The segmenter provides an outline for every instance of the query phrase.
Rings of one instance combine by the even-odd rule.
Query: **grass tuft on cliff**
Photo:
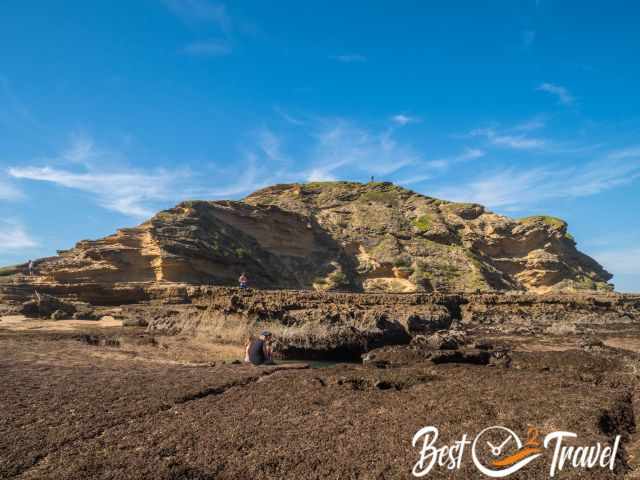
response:
[[[421,215],[413,221],[413,225],[419,230],[424,233],[428,231],[432,224],[431,220],[430,219],[427,215]]]
[[[551,216],[538,215],[536,216],[531,216],[522,218],[518,220],[520,223],[527,224],[538,222],[544,223],[556,229],[566,229],[567,225],[567,222],[559,218]]]

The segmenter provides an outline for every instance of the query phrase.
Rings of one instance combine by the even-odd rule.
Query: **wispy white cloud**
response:
[[[274,183],[274,177],[268,171],[258,168],[259,158],[255,153],[246,153],[246,163],[242,166],[240,175],[236,175],[235,179],[231,179],[226,182],[224,186],[211,189],[203,188],[197,188],[193,190],[189,196],[192,198],[221,198],[223,199],[251,192]]]
[[[473,130],[469,134],[470,137],[485,137],[492,145],[519,150],[542,149],[549,144],[545,139],[531,137],[524,133],[516,134],[517,133],[499,132],[492,128],[482,128]]]
[[[75,164],[88,166],[93,162],[100,157],[100,152],[97,151],[93,139],[83,133],[73,133],[70,138],[70,143],[67,148],[64,149],[60,155],[61,160]]]
[[[260,149],[269,160],[280,162],[287,159],[282,151],[282,139],[271,130],[266,128],[260,131],[258,137],[258,144]]]
[[[344,120],[315,120],[304,133],[310,142],[302,146],[302,154],[310,161],[296,172],[289,169],[289,157],[281,135],[269,128],[264,128],[255,133],[253,144],[245,145],[244,163],[234,163],[233,168],[220,167],[215,175],[219,187],[210,187],[201,175],[195,175],[188,169],[181,170],[132,168],[127,165],[126,155],[96,146],[92,138],[85,136],[73,136],[67,148],[57,155],[26,165],[14,166],[8,169],[9,176],[15,180],[44,182],[87,193],[103,208],[137,218],[147,217],[168,203],[186,199],[227,198],[248,193],[269,184],[285,181],[332,179],[337,175],[352,175],[356,172],[368,175],[390,175],[406,166],[418,163],[422,158],[409,146],[399,143],[393,136],[393,130],[379,132],[371,131]]]
[[[623,151],[615,151],[600,159],[582,166],[568,167],[556,167],[550,166],[527,170],[507,169],[465,182],[442,188],[435,195],[449,200],[477,202],[492,207],[500,207],[511,209],[537,204],[549,199],[591,196],[616,187],[630,184],[640,177],[640,148]]]
[[[420,119],[416,117],[409,116],[404,114],[398,114],[391,117],[391,121],[396,124],[403,126],[412,123],[416,123],[420,122]]]
[[[409,146],[399,143],[393,136],[392,131],[375,132],[364,129],[344,120],[339,120],[328,126],[324,126],[319,133],[314,135],[316,141],[311,156],[312,161],[308,176],[309,179],[333,179],[336,172],[343,168],[349,168],[368,175],[389,175],[407,166],[418,163],[422,160],[421,156]]]
[[[427,165],[434,168],[441,169],[447,168],[453,164],[463,162],[480,158],[486,155],[486,152],[480,149],[474,148],[465,147],[462,153],[454,156],[449,157],[445,157],[433,160],[426,162],[426,166]]]
[[[313,167],[308,171],[304,180],[310,182],[333,181],[337,179],[337,178],[332,172],[344,164],[336,164],[338,165],[333,165],[321,167]]]
[[[292,115],[281,108],[276,106],[277,107],[274,107],[275,112],[279,115],[288,123],[292,125],[298,126],[302,126],[305,125],[305,122],[297,117]]]
[[[403,186],[408,186],[418,184],[424,182],[433,178],[433,176],[428,174],[422,174],[420,175],[416,175],[398,180],[397,179],[396,183]]]
[[[187,23],[212,23],[216,25],[223,31],[228,32],[231,28],[231,19],[224,4],[205,0],[164,0],[164,2],[171,12]]]
[[[592,256],[609,271],[615,275],[623,274],[632,275],[636,275],[640,274],[640,248],[636,247],[631,247],[631,248],[612,250],[606,250],[594,253]]]
[[[196,57],[220,57],[229,55],[233,52],[232,39],[234,33],[244,33],[246,30],[242,21],[238,28],[233,28],[233,23],[225,5],[218,2],[206,0],[163,0],[168,9],[189,26],[198,27],[196,31],[201,32],[206,31],[208,35],[221,38],[202,38],[187,44],[181,50],[184,54]]]
[[[512,130],[522,132],[527,132],[544,128],[546,125],[545,119],[542,116],[538,115],[522,123],[516,125]]]
[[[617,161],[631,159],[640,159],[640,146],[633,146],[627,148],[613,151],[608,154],[607,159]]]
[[[22,191],[7,181],[0,178],[0,200],[11,201],[19,200],[25,197]]]
[[[221,40],[210,40],[204,41],[192,42],[184,47],[184,52],[189,55],[193,56],[212,57],[228,55],[232,53],[232,47],[227,41]]]
[[[555,96],[560,104],[567,106],[571,105],[575,102],[575,98],[571,94],[565,87],[550,83],[543,83],[536,88],[536,90],[545,92]]]
[[[36,247],[38,244],[36,240],[32,238],[23,225],[12,220],[0,220],[0,252],[4,252],[18,250],[22,250]]]
[[[69,146],[56,156],[45,159],[45,165],[13,166],[7,170],[12,179],[44,182],[87,193],[103,208],[136,218],[149,217],[161,207],[187,199],[201,199],[230,197],[246,193],[272,180],[272,176],[267,169],[259,170],[255,154],[246,154],[244,163],[234,163],[234,168],[219,173],[214,182],[221,187],[212,187],[210,179],[194,174],[188,169],[158,169],[148,170],[130,167],[123,163],[125,155],[108,149],[98,147],[89,136],[73,137]],[[263,153],[271,163],[279,154],[279,144],[277,138],[265,134],[262,140]]]
[[[440,158],[422,162],[414,168],[411,176],[402,178],[396,181],[398,184],[407,186],[417,184],[434,178],[448,168],[455,164],[472,160],[485,156],[487,154],[483,150],[466,147],[460,154],[453,156]]]
[[[367,58],[365,56],[358,54],[344,54],[331,56],[328,58],[344,63],[359,63],[366,62]]]
[[[53,183],[63,187],[74,189],[94,194],[98,197],[100,205],[107,209],[119,212],[126,215],[137,217],[144,217],[150,215],[154,211],[145,205],[150,202],[167,200],[167,192],[171,192],[172,185],[176,178],[176,172],[158,171],[153,173],[124,169],[117,171],[106,172],[90,171],[77,172],[59,168],[26,166],[28,167],[13,167],[9,169],[9,174],[15,178]]]
[[[462,153],[452,159],[455,162],[465,161],[469,160],[473,160],[484,156],[487,154],[483,150],[474,148],[470,148],[466,147]]]

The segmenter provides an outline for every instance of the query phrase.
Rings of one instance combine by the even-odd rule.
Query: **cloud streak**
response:
[[[6,181],[0,180],[0,200],[9,201],[15,201],[24,198],[24,195],[22,191],[13,185]]]
[[[0,220],[0,252],[7,252],[37,247],[39,243],[29,235],[24,226],[16,222],[8,220]]]
[[[329,58],[336,61],[343,63],[362,63],[367,61],[367,58],[365,56],[358,54],[344,54],[331,56]]]
[[[439,159],[429,161],[427,164],[432,167],[439,168],[447,168],[453,164],[463,162],[480,158],[486,155],[486,152],[480,149],[466,147],[461,154],[451,157],[446,157]]]
[[[139,219],[149,217],[168,203],[197,198],[202,199],[228,197],[250,192],[272,179],[268,173],[258,169],[257,157],[253,154],[246,155],[244,166],[236,165],[232,171],[219,173],[217,180],[222,187],[212,188],[203,175],[195,176],[187,169],[160,169],[148,170],[131,168],[117,163],[125,156],[106,150],[99,150],[90,137],[74,137],[68,147],[55,157],[46,160],[47,165],[14,166],[8,169],[9,176],[14,179],[48,183],[90,194],[100,207]],[[265,131],[260,152],[273,162],[279,155],[279,140]],[[6,196],[13,198],[15,193],[8,189]],[[0,182],[0,199],[4,191]]]
[[[420,122],[420,119],[416,117],[412,117],[407,115],[402,114],[398,114],[391,117],[391,121],[396,124],[402,126],[404,126],[412,123],[416,123]]]
[[[190,24],[203,23],[209,23],[217,25],[222,31],[227,32],[231,29],[231,19],[228,14],[225,5],[218,3],[205,0],[164,0],[164,3],[170,11],[186,23]]]
[[[205,41],[192,42],[184,47],[184,51],[187,55],[203,57],[214,57],[230,55],[232,52],[232,48],[227,41],[213,40]]]
[[[66,169],[47,167],[13,167],[9,169],[9,174],[15,178],[53,183],[63,187],[79,190],[97,195],[100,206],[132,217],[146,217],[154,212],[144,205],[149,202],[165,200],[167,196],[165,192],[171,191],[171,185],[176,177],[176,172],[159,171],[155,173],[150,173],[124,170],[111,172],[97,172],[93,171],[77,172]]]
[[[409,146],[399,143],[393,136],[391,130],[378,133],[364,129],[344,120],[338,120],[335,124],[325,127],[318,133],[314,135],[316,142],[311,152],[312,165],[307,176],[307,180],[332,180],[337,172],[343,169],[349,168],[368,175],[389,175],[407,166],[420,163],[423,158]]]
[[[536,88],[536,90],[548,93],[556,97],[559,103],[566,106],[569,106],[575,103],[575,98],[571,94],[565,87],[550,83],[543,83]]]
[[[270,129],[262,129],[258,136],[258,143],[260,151],[270,160],[277,162],[281,162],[286,160],[286,156],[282,151],[282,139]]]
[[[604,158],[582,166],[557,168],[549,167],[526,170],[508,169],[466,182],[442,188],[435,195],[450,200],[464,201],[480,203],[495,208],[517,209],[524,206],[538,204],[546,200],[561,198],[573,198],[594,195],[613,188],[630,184],[640,177],[640,149],[632,149],[612,152]]]
[[[519,150],[530,150],[541,149],[548,145],[548,142],[544,139],[531,137],[524,133],[519,134],[499,132],[492,128],[473,129],[468,135],[472,137],[484,137],[494,146]]]

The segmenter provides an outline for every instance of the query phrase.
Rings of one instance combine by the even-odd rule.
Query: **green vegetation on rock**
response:
[[[556,285],[558,290],[581,290],[604,291],[612,291],[613,287],[612,285],[602,281],[595,280],[586,276],[581,276],[575,279],[567,279],[563,280]]]
[[[342,287],[346,287],[350,284],[348,278],[345,273],[340,270],[335,270],[325,277],[318,277],[314,279],[313,283],[316,289],[325,290],[331,290]]]
[[[8,276],[13,275],[19,273],[20,269],[20,265],[12,265],[14,266],[9,266],[0,268],[0,276]]]
[[[330,282],[337,286],[342,286],[347,284],[348,282],[346,275],[341,271],[338,271],[340,270],[332,272],[329,276],[329,278]]]
[[[421,216],[417,218],[413,221],[413,225],[419,230],[422,232],[427,232],[431,226],[431,222],[430,218],[426,215],[421,215]]]
[[[237,257],[240,258],[250,257],[250,253],[249,251],[245,249],[240,247],[241,248],[236,248],[235,251]]]
[[[358,185],[352,182],[342,181],[318,181],[314,182],[310,182],[302,185],[303,187],[311,189],[329,188],[333,187],[346,186],[351,186]]]
[[[377,261],[381,263],[393,264],[401,258],[400,256],[401,252],[397,239],[391,235],[387,235],[374,247],[371,250],[371,256]]]
[[[423,262],[418,261],[415,264],[412,275],[410,276],[410,280],[415,284],[421,288],[427,290],[431,290],[432,288],[429,271],[428,273]]]
[[[406,256],[401,256],[394,260],[393,265],[398,268],[409,267],[411,266],[411,261],[410,257]]]
[[[360,198],[364,201],[369,202],[391,204],[397,203],[397,196],[394,192],[388,191],[382,191],[375,190],[371,191],[368,191],[362,194]]]
[[[539,216],[532,216],[526,217],[519,219],[520,223],[528,224],[536,222],[542,222],[554,228],[559,229],[564,229],[567,227],[567,223],[563,220],[559,218],[551,216],[537,215]]]

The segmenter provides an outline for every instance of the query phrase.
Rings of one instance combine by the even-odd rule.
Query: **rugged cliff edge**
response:
[[[522,290],[539,293],[552,291],[609,290],[611,275],[592,259],[578,251],[564,221],[553,217],[539,216],[516,220],[489,212],[481,205],[448,202],[424,196],[389,183],[321,182],[317,183],[277,185],[255,192],[241,201],[188,201],[158,214],[138,227],[119,230],[116,234],[94,241],[81,241],[74,248],[36,262],[36,274],[39,282],[83,283],[144,282],[170,281],[202,284],[233,285],[241,272],[245,271],[254,287],[279,289],[285,288],[366,292],[441,292]]]
[[[152,334],[197,337],[206,342],[221,342],[227,344],[244,344],[248,335],[267,329],[275,333],[278,354],[285,358],[356,360],[364,353],[388,345],[407,345],[422,336],[428,336],[440,331],[464,331],[473,335],[517,335],[535,338],[571,336],[578,338],[617,336],[636,338],[640,335],[640,295],[588,292],[568,294],[500,293],[416,293],[410,294],[370,293],[366,294],[308,291],[240,289],[234,288],[163,282],[165,283],[85,284],[56,283],[0,285],[0,314],[25,313],[25,306],[32,305],[34,289],[42,296],[47,294],[72,306],[75,318],[99,318],[105,315],[124,320],[125,325],[147,325],[147,331]]]

